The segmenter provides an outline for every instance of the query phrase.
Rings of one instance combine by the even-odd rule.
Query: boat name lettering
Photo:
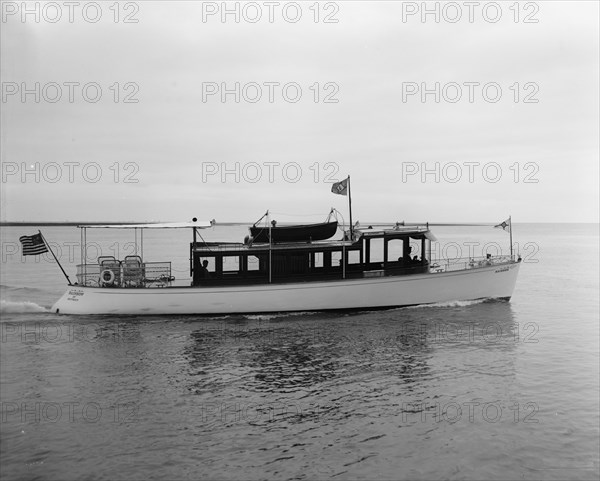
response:
[[[84,292],[81,290],[70,290],[68,294],[69,294],[69,296],[68,300],[78,300],[78,296],[79,297],[84,295]]]

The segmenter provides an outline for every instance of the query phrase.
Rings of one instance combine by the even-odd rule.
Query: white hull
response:
[[[436,273],[329,281],[236,286],[202,287],[129,288],[70,287],[52,308],[52,312],[63,314],[112,314],[145,315],[250,313],[325,310],[384,308],[462,300],[489,298],[511,298],[515,285],[520,263],[512,263],[465,270]]]

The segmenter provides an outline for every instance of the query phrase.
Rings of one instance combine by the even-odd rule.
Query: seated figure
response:
[[[201,269],[201,273],[200,277],[206,279],[211,277],[211,275],[209,271],[208,270],[208,261],[206,260],[205,259],[202,263]]]

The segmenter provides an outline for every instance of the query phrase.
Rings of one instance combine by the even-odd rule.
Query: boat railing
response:
[[[196,252],[205,252],[209,254],[213,252],[238,251],[243,251],[247,250],[248,246],[242,243],[196,243],[195,248],[192,243],[192,249]]]
[[[458,258],[452,259],[442,259],[432,260],[430,266],[430,273],[438,273],[464,270],[482,268],[496,265],[500,265],[514,262],[514,256],[507,255],[493,256],[490,255],[485,257]]]
[[[164,287],[171,285],[174,278],[171,274],[171,262],[144,262],[133,259],[127,259],[123,261],[116,260],[108,262],[105,260],[100,263],[94,264],[83,264],[77,265],[77,276],[78,284],[83,286],[96,287],[129,288],[135,287],[139,288]]]
[[[308,246],[315,247],[322,247],[336,246],[340,248],[345,247],[351,247],[355,244],[350,241],[320,241],[308,242],[278,243],[271,244],[267,243],[252,243],[248,244],[244,243],[196,243],[195,248],[192,243],[193,252],[209,254],[213,253],[230,252],[246,252],[251,253],[257,251],[269,250],[276,251],[303,250]]]

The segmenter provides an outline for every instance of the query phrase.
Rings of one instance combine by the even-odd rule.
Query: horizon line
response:
[[[0,221],[0,227],[23,226],[55,226],[104,225],[149,224],[170,222],[174,221],[114,221],[110,222],[100,221]],[[423,225],[427,224],[433,226],[492,226],[497,225],[492,222],[426,222],[406,222],[404,221],[400,224],[409,225]],[[599,224],[599,221],[585,221],[581,222],[563,221],[557,221],[553,222],[514,222],[514,224]],[[235,225],[254,225],[256,222],[248,221],[231,221],[221,222],[215,221],[214,225],[218,226]],[[365,227],[369,225],[393,225],[397,222],[373,222],[363,222],[358,227]],[[293,223],[285,222],[281,222],[282,225],[294,225]]]

